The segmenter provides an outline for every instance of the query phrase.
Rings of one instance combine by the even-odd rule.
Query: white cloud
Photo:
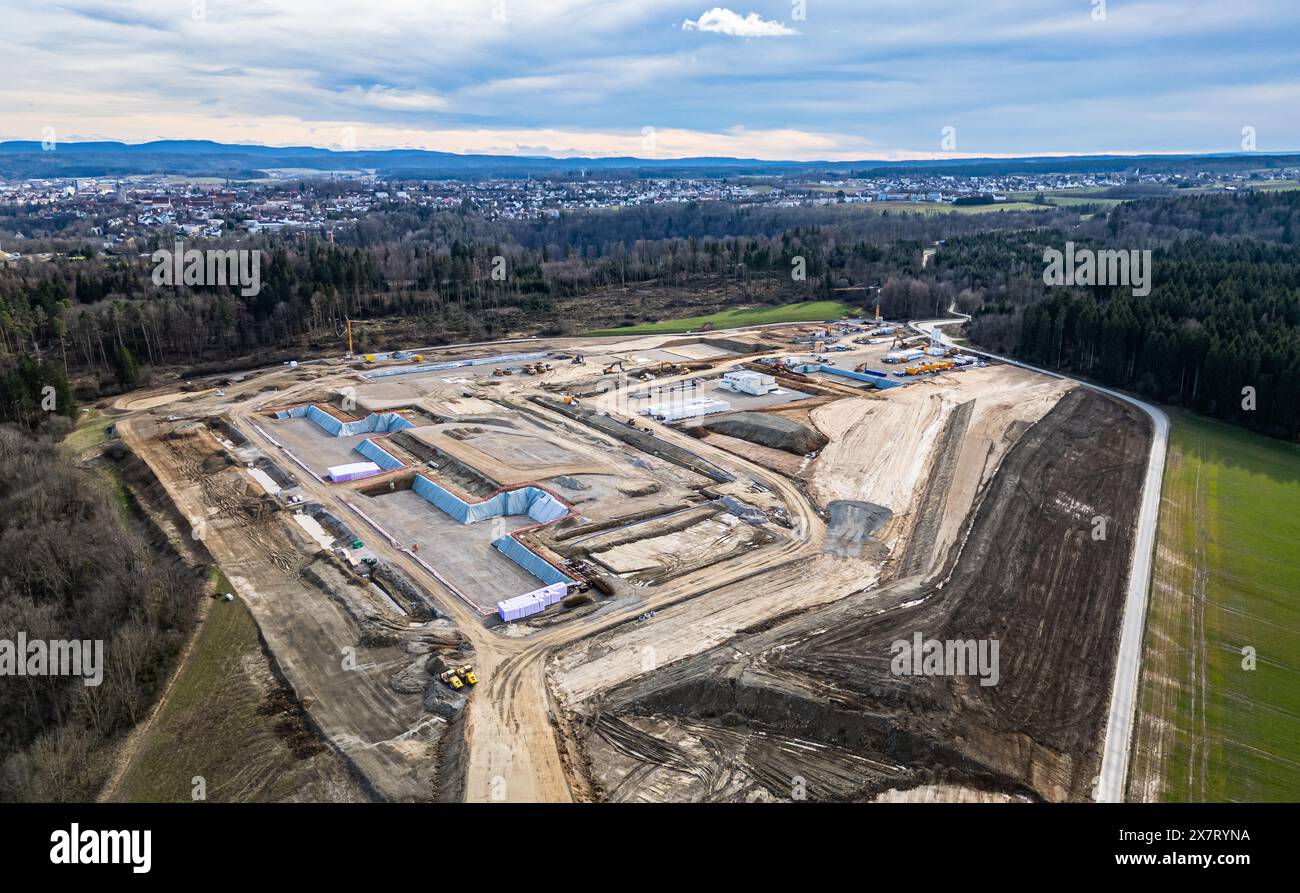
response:
[[[682,25],[682,30],[699,30],[741,37],[764,37],[793,35],[799,33],[778,21],[762,19],[757,12],[743,16],[729,9],[716,7],[701,15],[698,20],[685,20]]]

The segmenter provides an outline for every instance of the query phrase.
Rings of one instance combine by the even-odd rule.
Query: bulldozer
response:
[[[464,684],[460,676],[456,670],[449,669],[444,671],[439,675],[439,679],[450,686],[453,690],[458,690],[462,688]]]
[[[457,677],[464,680],[464,682],[472,686],[477,684],[478,681],[472,665],[466,664],[455,668],[454,672]]]

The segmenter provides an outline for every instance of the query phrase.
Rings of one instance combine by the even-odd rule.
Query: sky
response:
[[[900,159],[984,156],[1300,150],[1300,0],[750,0],[719,6],[704,0],[0,0],[0,139],[110,140],[209,139],[223,142],[369,149],[417,148],[470,153],[667,158],[711,155],[796,160]]]

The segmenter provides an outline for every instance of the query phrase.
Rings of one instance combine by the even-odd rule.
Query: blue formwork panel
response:
[[[386,450],[372,439],[368,438],[355,445],[354,450],[363,456],[386,470],[392,470],[404,467],[404,463]]]
[[[391,433],[408,428],[414,427],[413,423],[396,413],[371,413],[363,419],[351,422],[341,423],[341,436],[350,436],[358,434],[379,433]]]
[[[461,523],[468,524],[497,517],[526,514],[537,523],[548,523],[564,516],[569,510],[567,506],[543,489],[529,486],[498,493],[483,502],[469,503],[420,474],[416,474],[413,482],[413,491]]]
[[[494,541],[493,546],[529,573],[547,585],[562,583],[570,584],[577,582],[511,536],[507,535]]]
[[[408,428],[414,427],[414,424],[399,414],[390,412],[372,413],[362,419],[349,422],[343,422],[314,404],[310,404],[279,411],[275,415],[276,419],[299,418],[306,417],[330,436],[338,437],[377,433],[390,433]]]
[[[469,503],[420,474],[416,474],[411,485],[414,492],[460,523],[467,524],[498,517],[526,514],[537,523],[548,523],[568,514],[568,507],[543,489],[529,486],[498,493],[486,500],[476,503]],[[563,582],[571,583],[576,581],[562,573],[547,561],[507,534],[494,541],[492,545],[509,558],[547,585]]]
[[[470,516],[470,505],[422,475],[416,474],[413,480],[413,489],[417,494],[454,519],[463,524],[471,523]]]
[[[862,373],[827,365],[820,365],[813,370],[833,375],[871,383],[880,388],[890,388],[902,386],[906,383],[891,380],[879,373]]]
[[[331,436],[337,437],[341,435],[343,422],[313,405],[306,410],[306,417]]]

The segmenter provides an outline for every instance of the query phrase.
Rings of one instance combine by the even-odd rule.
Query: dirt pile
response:
[[[708,417],[701,424],[706,430],[802,456],[821,449],[828,443],[825,436],[795,421],[779,416],[753,412],[737,412]]]

